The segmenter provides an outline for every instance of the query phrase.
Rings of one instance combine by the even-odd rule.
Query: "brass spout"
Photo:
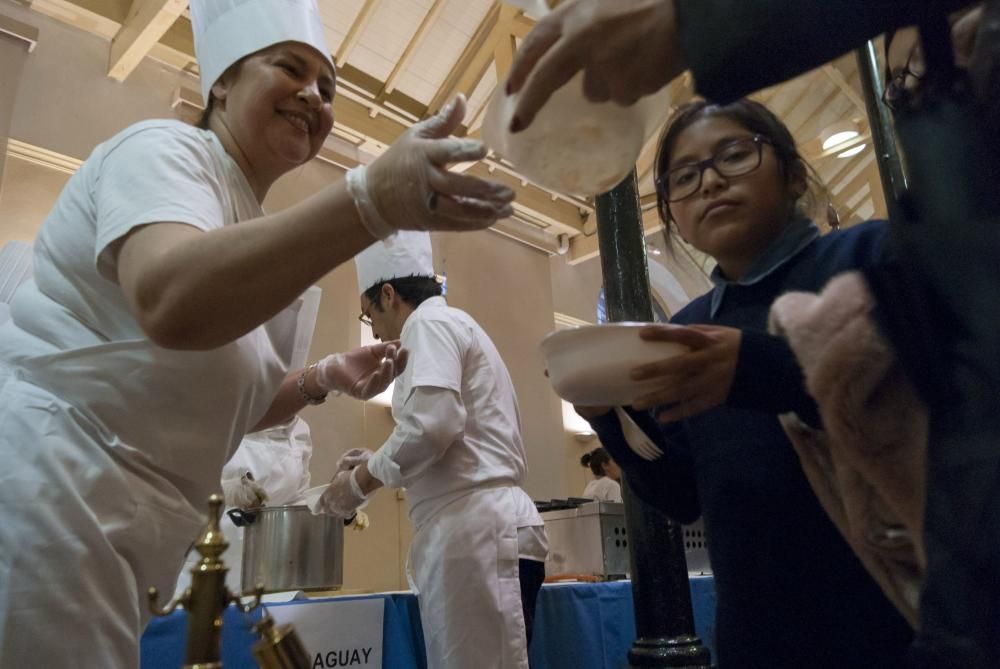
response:
[[[252,651],[261,669],[310,669],[313,665],[308,653],[292,626],[288,624],[277,626],[274,620],[265,612],[260,622],[255,625],[254,629],[261,635],[262,639],[253,645]]]

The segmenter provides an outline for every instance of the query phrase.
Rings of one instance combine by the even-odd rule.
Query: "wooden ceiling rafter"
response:
[[[519,11],[497,0],[493,4],[437,93],[428,106],[429,110],[436,111],[460,93],[470,98],[486,73],[495,56],[495,51],[499,42],[505,35],[509,35],[512,20],[519,15]]]
[[[150,52],[188,6],[188,0],[132,0],[128,13],[116,35],[112,38],[109,54],[108,76],[118,81],[124,81],[135,68]]]
[[[824,73],[837,87],[854,105],[857,111],[861,113],[863,117],[867,118],[867,112],[865,104],[859,93],[856,90],[848,81],[840,69],[833,63],[828,63],[821,68]]]
[[[347,32],[345,37],[334,56],[335,63],[339,69],[347,63],[351,53],[357,44],[379,5],[382,0],[365,0]]]
[[[403,53],[394,65],[390,73],[387,77],[377,97],[381,99],[395,90],[399,77],[408,65],[417,49],[422,45],[435,21],[446,4],[446,0],[434,0],[431,6],[404,49]]]

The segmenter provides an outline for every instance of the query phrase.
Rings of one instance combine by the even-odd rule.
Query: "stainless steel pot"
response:
[[[328,515],[313,515],[305,505],[295,506],[265,507],[251,511],[230,510],[229,514],[236,525],[244,527],[243,555],[241,589],[246,593],[262,582],[266,593],[296,590],[329,590],[339,588],[343,580],[344,520]]]

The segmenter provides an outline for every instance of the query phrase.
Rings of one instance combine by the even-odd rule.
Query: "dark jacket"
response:
[[[815,410],[803,386],[802,374],[785,341],[766,333],[768,308],[779,295],[790,290],[817,292],[837,273],[872,265],[880,256],[886,228],[883,222],[871,222],[815,239],[787,261],[751,285],[728,284],[713,317],[711,292],[695,300],[672,319],[674,323],[711,323],[741,328],[744,334],[736,378],[727,404],[660,431],[649,414],[631,413],[667,454],[653,464],[640,459],[625,444],[614,413],[593,422],[602,442],[626,472],[630,485],[638,494],[682,523],[703,516],[717,593],[716,650],[720,668],[890,669],[904,666],[912,632],[862,566],[820,506],[776,417],[779,412]]]

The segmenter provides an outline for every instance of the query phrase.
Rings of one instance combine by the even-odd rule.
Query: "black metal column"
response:
[[[629,655],[630,666],[641,667],[697,669],[710,666],[710,655],[695,633],[681,526],[671,521],[661,512],[645,504],[633,494],[626,480],[623,489],[630,554],[632,586],[637,636]],[[596,197],[597,226],[604,286],[609,321],[653,321],[653,313],[636,176],[634,172],[613,190]]]
[[[862,90],[868,117],[879,173],[885,199],[891,220],[898,220],[897,204],[906,187],[906,179],[896,141],[889,109],[881,102],[884,90],[881,70],[874,42],[870,41],[855,51]]]

